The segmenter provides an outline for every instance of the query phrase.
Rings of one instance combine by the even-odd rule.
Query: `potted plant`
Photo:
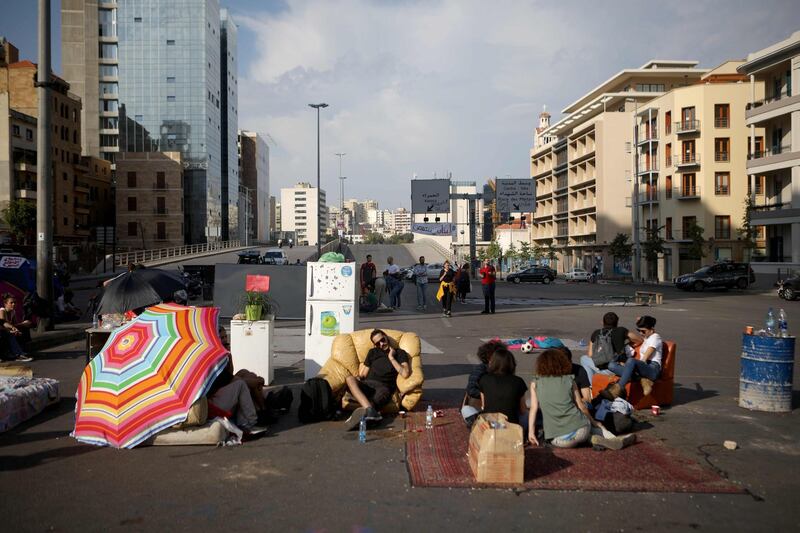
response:
[[[244,308],[246,321],[257,321],[272,314],[272,304],[268,296],[264,293],[256,291],[246,291],[244,299]]]

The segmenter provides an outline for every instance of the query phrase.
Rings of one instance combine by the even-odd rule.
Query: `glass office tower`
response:
[[[101,57],[106,54],[117,59],[118,75],[119,151],[181,151],[184,168],[184,234],[187,243],[199,243],[221,239],[223,235],[223,185],[230,191],[230,183],[223,184],[222,144],[228,142],[229,128],[222,120],[223,95],[221,46],[222,24],[218,0],[127,0],[116,4],[117,43],[100,43],[101,47],[117,48],[101,51]],[[236,33],[228,31],[227,50],[235,52]],[[236,143],[236,114],[229,111],[226,118],[234,121],[232,140]],[[238,196],[238,172],[231,175],[230,170],[225,173],[228,182],[233,178]]]
[[[238,96],[237,63],[237,28],[226,9],[222,9],[220,13],[220,22],[221,108],[221,116],[223,139],[221,144],[222,194],[222,240],[236,239],[239,237],[239,177],[238,154]]]

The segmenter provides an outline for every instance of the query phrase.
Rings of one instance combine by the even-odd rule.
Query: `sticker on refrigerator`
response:
[[[346,304],[342,306],[342,309],[345,315],[345,316],[349,316],[351,314],[353,307],[352,305],[346,305]]]
[[[348,265],[342,266],[341,273],[344,277],[350,277],[353,273],[353,269]]]
[[[335,336],[339,334],[339,321],[334,311],[322,311],[320,314],[320,334],[324,336]]]

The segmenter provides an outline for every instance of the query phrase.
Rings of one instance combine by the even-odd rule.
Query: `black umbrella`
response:
[[[145,307],[159,303],[173,301],[175,291],[186,290],[185,282],[179,274],[155,268],[141,268],[123,274],[112,280],[105,290],[99,305],[98,314],[123,313],[127,311]]]

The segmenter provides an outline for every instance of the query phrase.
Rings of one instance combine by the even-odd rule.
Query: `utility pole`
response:
[[[341,220],[344,229],[343,195],[344,197],[344,181],[346,177],[342,175],[342,157],[346,155],[346,153],[336,153],[335,155],[339,157],[339,171],[340,193],[340,212],[339,217]],[[338,235],[338,224],[339,220],[337,220],[337,226],[336,230]]]
[[[53,306],[53,270],[52,251],[53,245],[52,196],[51,129],[50,70],[50,0],[38,0],[38,67],[36,84],[38,96],[37,149],[37,243],[36,251],[37,265],[36,277],[38,294],[45,302],[51,312],[39,320],[38,331],[53,330],[52,314]]]
[[[639,218],[638,205],[638,169],[639,165],[638,148],[638,101],[632,98],[627,98],[626,102],[633,102],[635,106],[634,115],[633,144],[632,148],[634,153],[632,177],[633,177],[632,210],[633,209],[632,221],[633,225],[633,244],[634,248],[633,267],[633,278],[634,282],[638,282],[641,277],[640,269],[641,265]]]
[[[316,109],[317,113],[317,197],[317,208],[316,212],[317,216],[317,261],[321,256],[321,245],[322,235],[321,230],[322,226],[321,213],[321,204],[320,153],[320,109],[328,107],[328,104],[324,103],[318,104],[307,104],[312,108]]]

